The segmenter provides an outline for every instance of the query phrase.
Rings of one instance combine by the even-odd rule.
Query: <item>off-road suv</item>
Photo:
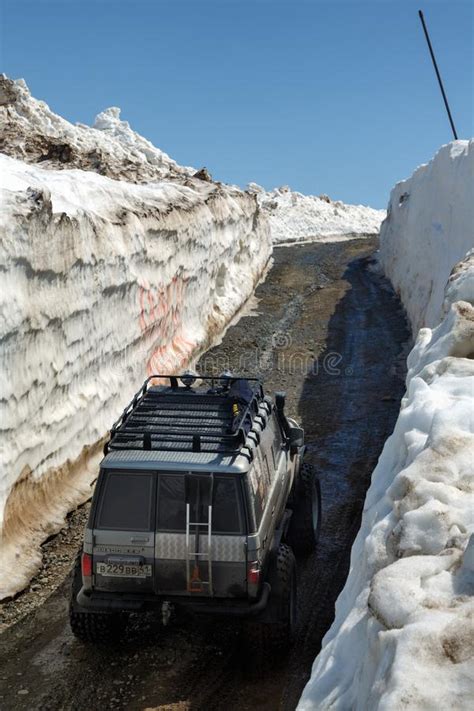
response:
[[[288,647],[294,630],[296,613],[296,571],[294,554],[311,552],[316,544],[320,525],[320,485],[310,466],[303,463],[304,432],[295,422],[284,414],[285,393],[277,393],[274,401],[265,395],[260,380],[229,376],[208,378],[186,374],[181,376],[153,376],[148,378],[112,428],[101,465],[80,557],[75,568],[70,613],[73,634],[85,641],[107,641],[122,633],[129,612],[161,608],[165,621],[172,608],[186,607],[210,615],[247,617],[246,629],[278,647]]]

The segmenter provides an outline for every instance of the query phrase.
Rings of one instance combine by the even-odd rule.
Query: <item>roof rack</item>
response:
[[[104,455],[113,450],[141,450],[195,452],[209,452],[225,454],[236,454],[242,451],[255,419],[260,418],[259,405],[266,404],[261,381],[256,378],[237,377],[232,375],[215,377],[210,376],[172,375],[155,374],[148,377],[111,429],[109,441],[105,444]],[[154,386],[152,382],[156,380],[170,384]],[[265,422],[263,417],[259,422],[264,428]],[[201,380],[201,387],[192,387]],[[252,457],[250,448],[248,455]]]

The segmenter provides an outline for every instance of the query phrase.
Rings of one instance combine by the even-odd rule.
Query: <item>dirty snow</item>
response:
[[[272,239],[276,243],[286,243],[306,241],[323,242],[361,237],[378,233],[382,221],[386,215],[385,211],[359,205],[350,205],[335,201],[326,196],[311,196],[292,191],[286,186],[267,192],[256,183],[250,183],[248,189],[257,195],[260,206],[269,219]]]
[[[360,530],[352,548],[350,572],[345,586],[337,601],[335,621],[326,635],[298,707],[300,711],[333,709],[359,711],[413,709],[471,709],[474,696],[474,483],[473,478],[474,414],[474,252],[464,255],[472,246],[472,209],[465,196],[472,191],[472,176],[468,174],[469,143],[461,141],[441,149],[434,160],[392,191],[391,208],[382,230],[381,260],[400,293],[416,334],[418,324],[438,324],[433,328],[421,328],[408,359],[407,389],[394,431],[385,445],[368,490]]]
[[[40,562],[39,543],[62,525],[65,513],[89,496],[96,475],[102,437],[149,373],[181,370],[219,335],[252,292],[268,262],[272,249],[267,221],[263,219],[254,196],[232,187],[194,178],[121,123],[115,110],[98,116],[98,129],[74,128],[28,94],[21,83],[13,87],[17,105],[0,108],[22,131],[23,143],[12,137],[11,154],[23,145],[26,161],[0,154],[1,197],[0,290],[0,417],[2,434],[0,492],[1,549],[0,598],[13,594],[26,585]],[[35,162],[33,147],[43,145],[46,134],[62,146],[62,155],[74,158],[56,170],[57,160]],[[119,181],[93,172],[87,152],[92,144],[100,146],[102,161],[109,161],[106,173],[127,176],[132,182]],[[154,177],[144,185],[145,175]]]
[[[82,124],[72,124],[52,111],[46,103],[33,97],[23,79],[14,81],[0,74],[0,132],[2,139],[0,146],[1,152],[28,162],[38,163],[47,168],[79,168],[93,171],[115,178],[123,179],[133,182],[148,182],[162,178],[184,178],[195,171],[191,168],[180,166],[166,154],[132,129],[128,122],[120,119],[120,109],[116,107],[107,108],[97,116],[93,127]]]

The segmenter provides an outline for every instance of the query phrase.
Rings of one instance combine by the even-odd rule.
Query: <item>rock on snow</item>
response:
[[[40,561],[39,543],[62,526],[65,513],[90,496],[103,436],[149,373],[181,370],[213,341],[251,294],[271,255],[270,231],[254,196],[239,189],[195,178],[119,120],[116,109],[99,115],[94,128],[72,126],[30,96],[24,84],[0,80],[0,122],[6,130],[3,150],[11,155],[0,155],[1,195],[0,295],[1,381],[0,415],[2,426],[0,493],[1,551],[0,598],[22,589],[35,572]],[[93,172],[98,160],[104,176]]]
[[[412,179],[394,188],[388,217],[382,231],[381,260],[398,289],[414,326],[444,317],[435,328],[422,328],[408,359],[407,389],[394,431],[385,445],[368,490],[360,530],[352,548],[350,572],[345,586],[337,601],[335,621],[323,640],[323,645],[298,707],[300,711],[333,709],[359,711],[413,709],[471,709],[474,695],[474,518],[473,495],[474,400],[474,256],[472,252],[452,269],[453,265],[472,245],[472,208],[465,199],[472,186],[467,167],[470,146],[464,141],[442,148],[433,161],[417,171]]]

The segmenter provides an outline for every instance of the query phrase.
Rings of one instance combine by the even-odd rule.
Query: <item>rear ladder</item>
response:
[[[202,593],[207,589],[208,595],[213,597],[212,566],[212,516],[214,481],[214,475],[212,473],[204,477],[197,475],[187,474],[185,481],[186,513],[186,540],[185,544],[186,556],[186,575],[187,589],[189,593]],[[206,529],[207,539],[207,552],[200,552],[200,535],[201,529]],[[207,561],[207,579],[201,579],[201,564]],[[208,522],[199,520],[206,505]],[[198,520],[191,521],[191,508],[193,504]],[[192,546],[191,536],[194,536],[194,550]],[[191,571],[192,562],[193,566]]]

